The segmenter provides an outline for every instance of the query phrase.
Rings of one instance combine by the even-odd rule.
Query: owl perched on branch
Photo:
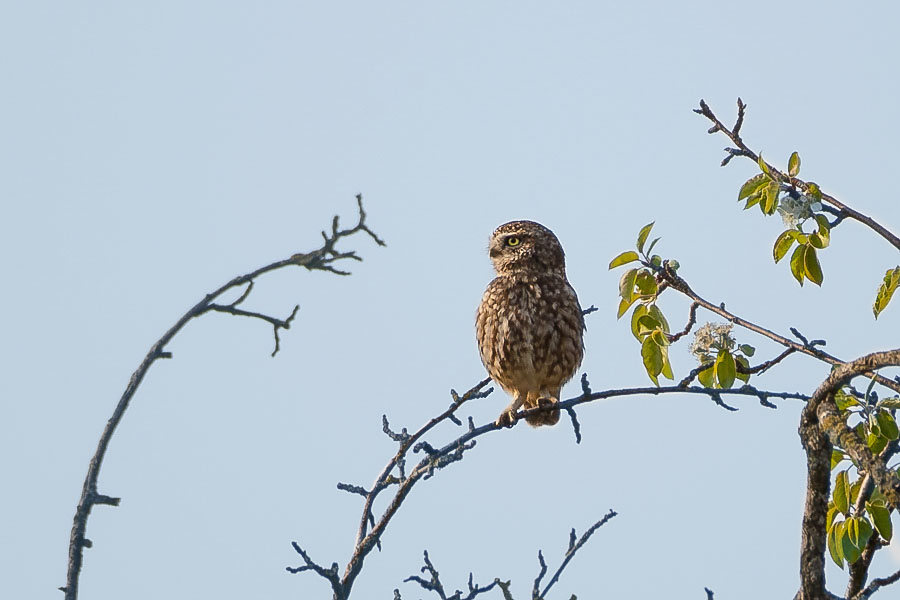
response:
[[[584,318],[576,293],[566,278],[564,252],[557,238],[551,230],[533,221],[514,221],[500,226],[492,234],[489,251],[497,276],[487,287],[477,312],[476,335],[482,361],[494,381],[513,396],[513,400],[496,421],[500,426],[513,426],[517,409],[558,404],[561,387],[574,376],[583,358]],[[531,426],[554,425],[559,421],[559,409],[552,409],[527,416],[526,420]]]

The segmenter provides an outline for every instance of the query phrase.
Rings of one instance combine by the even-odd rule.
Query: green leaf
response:
[[[827,247],[827,243],[818,232],[814,232],[809,235],[809,241],[810,245],[817,249],[823,249]]]
[[[776,181],[770,181],[764,190],[763,200],[760,205],[763,213],[767,215],[772,215],[776,211],[778,204],[778,195],[780,191],[780,184]]]
[[[790,266],[792,274],[802,287],[806,274],[805,269],[805,253],[808,246],[804,245],[799,245],[794,251],[790,260]]]
[[[888,409],[900,409],[900,397],[891,397],[889,398],[884,398],[879,402],[879,406]]]
[[[634,251],[625,251],[614,258],[609,264],[609,268],[610,270],[619,266],[635,261],[639,260],[639,255]]]
[[[859,547],[859,520],[855,517],[851,517],[846,520],[846,529],[847,537],[852,545]]]
[[[829,502],[828,509],[826,517],[826,530],[830,532],[834,525],[834,521],[836,517],[840,513],[834,505],[833,502]]]
[[[872,526],[866,517],[863,516],[858,518],[858,543],[857,545],[861,550],[865,548],[871,537],[873,532]]]
[[[752,177],[745,182],[740,189],[738,198],[738,202],[744,198],[748,198],[758,193],[768,182],[769,179],[763,172]]]
[[[720,387],[724,389],[730,388],[734,383],[736,371],[735,362],[733,355],[728,350],[724,349],[719,352],[715,363],[716,377]]]
[[[806,244],[808,240],[808,236],[801,231],[797,229],[790,229],[787,233],[800,244]]]
[[[764,174],[768,175],[770,174],[770,170],[764,159],[761,151],[758,156],[758,165],[761,170]]]
[[[849,511],[850,501],[849,495],[848,472],[849,471],[845,470],[838,473],[832,495],[832,499],[837,509],[842,513],[847,515]]]
[[[755,348],[748,344],[741,344],[738,348],[744,355],[748,357],[752,357],[755,353]]]
[[[877,418],[876,414],[870,413],[867,419],[868,432],[877,436],[881,434],[880,425]],[[871,392],[867,391],[867,395]]]
[[[736,363],[743,368],[748,369],[749,367],[749,362],[746,357],[739,355],[735,355],[734,358]],[[750,378],[750,373],[742,373],[740,369],[736,369],[736,378],[744,382],[744,383],[748,383]]]
[[[827,247],[830,243],[830,225],[825,215],[817,214],[814,217],[818,225],[818,235],[821,241],[825,245],[822,247]]]
[[[658,321],[648,314],[646,314],[638,318],[637,323],[637,333],[640,340],[642,341],[646,336],[659,329],[659,325]]]
[[[698,373],[698,380],[704,387],[709,388],[715,388],[715,368],[713,364],[708,368],[703,370]]]
[[[642,296],[655,296],[658,290],[658,285],[655,277],[648,269],[641,269],[638,273],[635,279],[635,284]]]
[[[744,206],[743,210],[746,210],[759,203],[763,197],[763,193],[761,191],[753,194],[747,197],[745,206]]]
[[[661,348],[649,336],[642,342],[641,354],[644,365],[648,375],[655,385],[659,386],[658,379],[658,375],[662,372],[663,364],[663,360]]]
[[[639,319],[648,314],[648,308],[645,304],[640,304],[634,308],[631,318],[631,330],[634,336],[639,342],[643,340],[640,335]]]
[[[859,560],[860,552],[859,548],[853,543],[848,534],[849,525],[844,527],[841,537],[841,551],[846,561],[851,564]],[[851,518],[847,520],[855,523],[855,518]]]
[[[799,174],[800,168],[800,159],[799,155],[796,151],[791,154],[789,159],[788,166],[788,173],[790,177],[795,177]]]
[[[656,319],[659,323],[664,332],[669,333],[670,331],[669,325],[662,312],[657,305],[653,304],[648,309],[648,314]]]
[[[619,295],[624,300],[631,301],[634,297],[635,280],[638,273],[638,268],[632,268],[625,272],[620,279],[619,286]]]
[[[832,470],[841,462],[845,459],[845,455],[843,451],[835,449],[833,449],[831,457],[831,461],[830,468]]]
[[[806,194],[811,196],[818,201],[822,201],[822,193],[818,185],[812,182],[808,182],[806,190]]]
[[[877,411],[877,419],[882,435],[886,437],[889,440],[894,440],[900,438],[900,431],[895,420],[891,414],[883,410]]]
[[[872,517],[875,527],[882,538],[886,541],[890,541],[892,536],[892,524],[889,509],[883,506],[871,505],[867,505],[869,512]]]
[[[669,345],[668,339],[662,329],[657,328],[656,330],[651,333],[650,337],[658,346],[665,347]]]
[[[883,507],[887,507],[887,500],[886,498],[879,488],[875,487],[870,496],[870,504],[877,505]]]
[[[834,525],[830,530],[827,537],[827,544],[830,556],[835,563],[843,570],[843,555],[841,545],[841,541],[843,534],[845,523],[842,521]]]
[[[842,411],[846,410],[848,407],[858,405],[859,401],[851,394],[848,393],[842,389],[839,389],[834,396],[837,407]]]
[[[773,249],[773,255],[775,263],[778,263],[786,254],[796,240],[794,230],[788,230],[781,233],[776,240]]]
[[[888,444],[889,440],[885,436],[875,433],[870,433],[867,437],[867,444],[869,448],[873,454],[879,454],[884,448]]]
[[[663,362],[661,374],[668,379],[673,380],[674,377],[670,361],[669,360],[668,347],[661,347]]]
[[[893,269],[888,269],[885,275],[883,282],[877,291],[876,298],[874,303],[873,310],[876,320],[880,313],[886,308],[890,301],[900,282],[900,266]]]
[[[646,251],[646,254],[650,254],[652,251],[655,245],[659,242],[661,238],[660,237],[656,237],[650,244]]]
[[[628,300],[622,299],[619,304],[617,312],[617,319],[621,318],[621,316],[625,314],[629,308],[636,300],[636,298],[632,298],[634,299]]]
[[[643,227],[640,231],[637,240],[637,246],[638,252],[643,252],[643,247],[655,222],[651,222]]]
[[[823,275],[819,261],[817,257],[815,248],[811,246],[807,246],[804,256],[805,273],[807,278],[816,285],[821,286],[823,279]]]

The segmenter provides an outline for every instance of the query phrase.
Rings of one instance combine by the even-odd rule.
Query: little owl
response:
[[[551,405],[558,402],[561,388],[576,372],[583,358],[584,319],[576,294],[566,277],[564,252],[555,234],[540,224],[530,221],[514,221],[500,226],[492,234],[489,251],[497,276],[487,287],[477,312],[476,333],[481,359],[492,379],[514,398],[495,423],[502,426],[512,426],[517,409]],[[560,415],[557,409],[530,414],[525,420],[532,426],[555,425]]]

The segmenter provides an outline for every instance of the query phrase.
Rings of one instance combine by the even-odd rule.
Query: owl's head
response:
[[[536,222],[523,220],[510,222],[499,226],[492,234],[489,249],[489,253],[496,271],[500,276],[516,273],[535,273],[544,274],[550,272],[557,272],[565,277],[565,265],[564,252],[558,239],[551,230]]]

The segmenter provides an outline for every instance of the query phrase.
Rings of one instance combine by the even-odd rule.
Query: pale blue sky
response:
[[[485,376],[473,342],[473,313],[492,271],[485,250],[491,229],[517,217],[537,220],[556,230],[569,256],[569,276],[583,303],[601,308],[589,317],[584,366],[596,390],[647,384],[636,341],[615,316],[617,274],[605,270],[610,257],[631,246],[639,227],[655,219],[660,253],[679,259],[684,277],[706,298],[783,333],[793,325],[841,358],[897,346],[900,304],[873,322],[870,306],[883,271],[899,262],[890,246],[854,223],[840,225],[822,258],[825,286],[800,288],[770,253],[782,225],[734,202],[739,185],[754,172],[748,161],[719,169],[725,138],[706,136],[707,123],[691,111],[701,97],[730,122],[738,94],[749,104],[744,139],[776,163],[799,150],[805,177],[896,231],[900,228],[893,178],[898,156],[897,8],[890,3],[784,2],[419,2],[8,2],[0,10],[0,195],[3,199],[0,442],[5,492],[0,499],[0,587],[5,598],[60,598],[71,521],[89,458],[127,379],[154,341],[193,303],[233,276],[314,246],[333,213],[354,217],[354,194],[363,192],[372,227],[389,242],[383,249],[362,238],[351,243],[365,258],[350,278],[288,270],[260,279],[246,307],[285,317],[296,302],[302,307],[274,360],[269,326],[217,314],[192,323],[169,347],[176,358],[153,367],[112,443],[100,482],[101,492],[124,498],[119,508],[97,507],[90,522],[81,598],[264,598],[331,597],[322,580],[283,572],[300,561],[289,545],[296,539],[322,564],[347,563],[362,501],[334,488],[338,480],[368,486],[395,450],[380,429],[384,412],[396,427],[416,427],[448,405],[448,388],[466,389]],[[738,398],[739,413],[726,413],[702,397],[668,397],[606,400],[580,410],[584,442],[576,447],[568,425],[538,431],[522,426],[485,437],[465,460],[416,488],[357,583],[358,598],[430,597],[402,579],[418,571],[426,547],[449,588],[462,587],[470,569],[480,583],[512,578],[517,599],[529,597],[540,547],[553,567],[561,559],[571,526],[581,532],[611,508],[620,512],[572,562],[555,596],[703,598],[706,585],[722,600],[791,596],[796,589],[805,464],[796,430],[799,405],[784,401],[776,412]],[[809,392],[827,368],[800,356],[756,384]],[[477,423],[495,418],[508,399],[499,392],[471,407]],[[687,303],[674,295],[661,303],[674,327],[685,323]],[[898,569],[900,553],[883,553],[872,569],[875,576]],[[672,351],[676,375],[694,366],[684,343]],[[765,358],[778,350],[771,344],[739,332]],[[829,567],[831,590],[842,592],[842,573]]]

